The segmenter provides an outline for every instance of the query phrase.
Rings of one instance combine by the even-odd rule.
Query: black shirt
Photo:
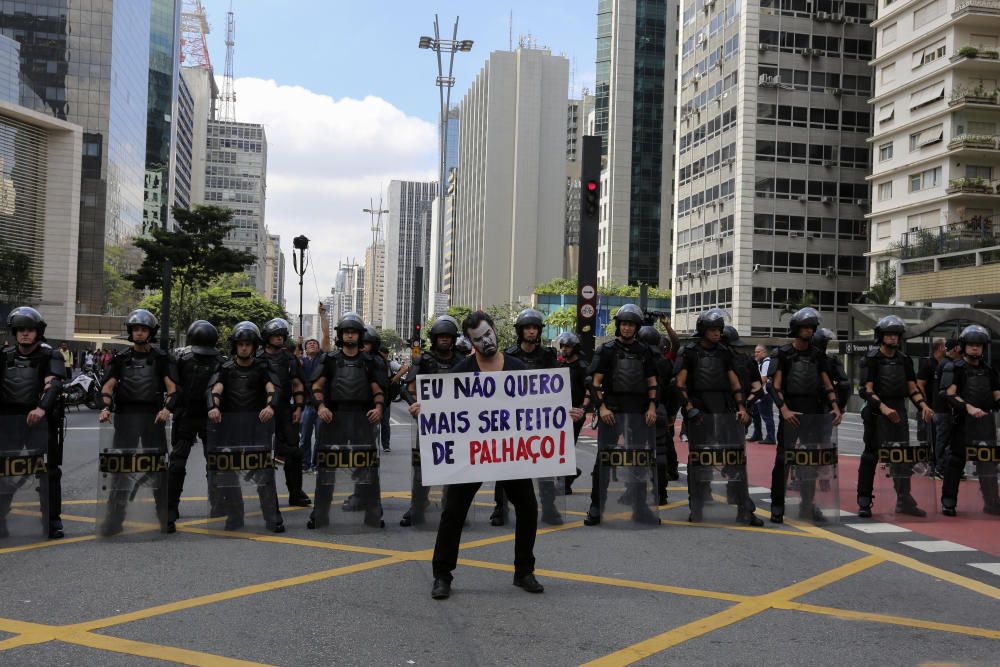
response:
[[[451,372],[457,373],[462,372],[482,372],[474,355],[463,358],[457,365],[453,367]],[[504,361],[502,371],[528,370],[527,366],[520,360],[506,353],[503,353]]]
[[[926,382],[926,399],[937,414],[949,412],[949,406],[942,396],[939,395],[938,387],[938,383],[940,379],[940,374],[939,370],[941,365],[949,359],[943,356],[940,362],[932,356],[921,361],[920,366],[916,375],[916,379]]]
[[[641,392],[616,394],[613,385],[613,376],[615,372],[619,352],[638,355],[642,360],[642,374],[645,379],[657,376],[655,360],[649,347],[640,341],[633,339],[629,344],[616,339],[601,346],[596,352],[592,368],[594,374],[602,374],[603,398],[609,409],[623,413],[644,413],[649,405],[649,396],[648,389]]]

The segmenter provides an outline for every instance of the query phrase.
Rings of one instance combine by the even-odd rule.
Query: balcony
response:
[[[1000,194],[1000,184],[994,181],[989,181],[983,178],[975,177],[977,178],[967,178],[951,179],[946,190],[946,195],[966,195],[991,197]]]
[[[952,14],[953,19],[959,19],[968,18],[981,21],[985,17],[995,17],[1000,19],[1000,0],[959,0],[956,4],[955,10]]]
[[[1000,66],[1000,52],[989,49],[982,49],[976,46],[968,45],[960,47],[955,55],[950,58],[951,63],[959,65],[963,71],[988,72],[995,72]]]
[[[911,302],[943,302],[966,303],[995,302],[1000,300],[1000,215],[979,216],[930,230],[920,230],[904,234],[900,244],[899,287],[900,300]]]
[[[966,105],[979,105],[996,106],[998,102],[998,89],[988,90],[980,83],[976,87],[972,88],[962,85],[956,86],[952,92],[949,101],[949,107],[956,107]]]

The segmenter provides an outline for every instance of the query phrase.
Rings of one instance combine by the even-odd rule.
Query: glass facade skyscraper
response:
[[[0,0],[0,33],[21,43],[21,105],[82,126],[83,132],[80,219],[76,307],[78,313],[101,313],[108,310],[103,277],[107,262],[105,246],[123,247],[142,229],[147,105],[150,40],[136,37],[150,35],[151,0],[36,0],[30,3]],[[117,265],[108,265],[107,270],[125,273],[133,269],[127,258],[136,256],[132,253],[114,253]]]
[[[178,99],[179,60],[178,55],[181,0],[151,0],[148,102],[146,149],[145,193],[143,223],[144,231],[153,225],[160,226],[170,220],[169,209],[173,199],[171,172],[173,168],[177,130],[176,125],[177,113],[174,102]]]

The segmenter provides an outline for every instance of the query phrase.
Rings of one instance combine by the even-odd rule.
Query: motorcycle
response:
[[[100,407],[100,390],[101,382],[98,372],[93,370],[85,370],[63,387],[63,398],[66,406],[76,406],[85,405],[88,409],[95,410]]]

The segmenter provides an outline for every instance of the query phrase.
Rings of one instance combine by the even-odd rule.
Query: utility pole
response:
[[[601,139],[597,136],[584,136],[582,140],[581,163],[581,184],[577,308],[577,323],[576,330],[581,340],[581,348],[584,358],[589,360],[594,352],[597,321],[598,227],[600,203]]]

